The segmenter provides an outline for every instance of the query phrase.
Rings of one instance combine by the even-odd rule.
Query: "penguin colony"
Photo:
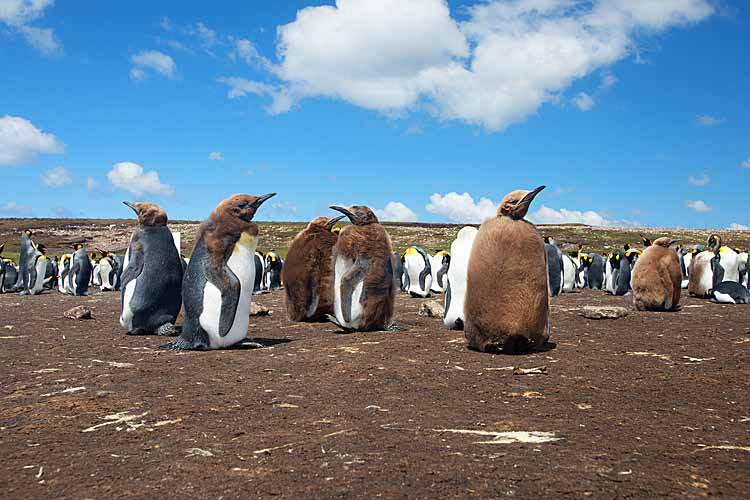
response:
[[[189,260],[179,253],[179,235],[169,231],[166,211],[151,202],[123,203],[134,211],[138,222],[124,256],[99,247],[90,253],[83,242],[72,244],[70,253],[52,257],[29,229],[23,231],[18,263],[2,256],[4,245],[0,245],[0,292],[33,295],[56,289],[63,294],[85,296],[92,287],[121,293],[121,326],[129,335],[150,334],[176,337],[162,347],[174,350],[207,350],[227,348],[247,340],[252,295],[283,289],[288,320],[299,322],[332,322],[345,332],[398,329],[392,323],[395,296],[399,291],[418,299],[441,293],[444,297],[444,327],[451,330],[464,330],[469,348],[485,352],[519,353],[544,348],[550,337],[550,297],[581,288],[599,289],[617,296],[631,295],[635,309],[647,311],[679,311],[682,292],[723,304],[750,304],[750,265],[747,251],[724,245],[719,234],[712,234],[705,244],[686,246],[668,237],[652,239],[642,236],[642,250],[627,245],[606,254],[587,253],[580,244],[576,252],[566,254],[552,235],[541,236],[534,225],[524,219],[534,198],[544,189],[544,185],[530,191],[516,190],[506,195],[494,216],[478,227],[467,226],[459,230],[448,251],[437,249],[431,255],[421,246],[409,246],[403,254],[393,251],[390,237],[372,210],[365,206],[329,207],[343,216],[314,218],[292,241],[285,259],[272,249],[266,255],[257,250],[261,234],[253,218],[264,202],[275,195],[235,195],[221,202],[201,226]],[[185,317],[182,328],[175,324],[182,309]],[[342,228],[336,224],[345,218],[351,223]]]

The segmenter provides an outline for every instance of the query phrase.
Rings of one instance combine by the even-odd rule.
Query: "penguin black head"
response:
[[[366,206],[353,206],[349,208],[346,208],[338,206],[330,206],[329,208],[340,212],[349,218],[353,225],[357,226],[361,226],[378,223],[380,222],[372,210]]]
[[[693,248],[690,253],[691,253],[692,256],[698,255],[697,254],[701,251],[697,248]]]
[[[30,229],[25,229],[24,232],[28,237],[31,237],[33,233],[32,232]]]
[[[719,235],[715,234],[711,234],[709,237],[707,244],[708,244],[708,248],[715,252],[717,252],[719,248],[720,250],[721,244],[721,238]]]
[[[47,249],[45,245],[41,243],[37,243],[36,246],[37,250],[43,254],[46,254]]]
[[[554,240],[554,238],[553,237],[548,235],[544,237],[544,241],[549,244],[552,244]]]
[[[623,245],[623,247],[626,252],[630,250],[631,248],[630,244],[628,243],[627,243]]]
[[[83,248],[83,244],[77,243],[76,244],[72,244],[71,247],[75,250],[73,251],[77,251]]]
[[[642,235],[641,236],[641,237],[644,247],[648,247],[654,244],[654,242],[648,238]]]
[[[267,200],[276,195],[276,193],[271,193],[261,196],[255,196],[244,194],[236,194],[222,201],[215,210],[215,212],[231,216],[247,223],[251,222],[258,208]]]
[[[166,212],[158,205],[148,202],[138,202],[134,203],[126,202],[122,203],[134,210],[138,218],[139,224],[146,226],[166,226],[168,219]]]
[[[341,232],[341,227],[339,226],[334,226],[331,231],[334,233],[338,233],[337,234]]]
[[[523,219],[527,213],[531,203],[534,199],[546,186],[542,185],[532,191],[520,190],[513,191],[505,196],[498,209],[498,216],[507,216],[517,220]]]

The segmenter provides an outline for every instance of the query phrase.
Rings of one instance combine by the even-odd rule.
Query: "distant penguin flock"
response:
[[[148,202],[123,203],[136,213],[137,223],[123,256],[99,246],[90,251],[84,242],[72,242],[70,253],[52,257],[30,228],[21,232],[18,262],[3,256],[5,245],[0,245],[0,292],[32,296],[56,289],[64,295],[85,296],[96,287],[102,292],[121,292],[120,325],[128,334],[173,336],[163,347],[175,351],[224,349],[248,341],[249,320],[253,296],[283,289],[286,317],[293,322],[330,322],[344,332],[399,330],[393,323],[395,296],[400,292],[419,300],[441,293],[444,305],[443,324],[447,330],[463,330],[469,348],[483,352],[521,353],[545,348],[551,335],[550,302],[558,295],[584,289],[603,290],[614,296],[630,296],[636,311],[680,312],[683,289],[691,296],[723,304],[750,304],[750,265],[747,251],[725,245],[720,234],[711,234],[705,244],[686,245],[669,237],[641,237],[642,249],[625,244],[606,253],[586,252],[582,244],[570,253],[570,244],[561,244],[551,235],[541,236],[535,225],[524,219],[534,199],[545,187],[512,191],[504,197],[495,214],[480,225],[461,228],[447,250],[437,248],[431,253],[418,243],[410,246],[402,253],[394,251],[390,236],[371,208],[362,205],[329,207],[341,215],[316,217],[291,242],[286,253],[259,251],[260,230],[253,217],[275,193],[258,196],[238,194],[221,201],[201,225],[188,259],[180,253],[180,234],[169,230],[167,213],[159,206]],[[185,314],[182,326],[176,324],[181,310]],[[345,218],[349,224],[336,225]]]

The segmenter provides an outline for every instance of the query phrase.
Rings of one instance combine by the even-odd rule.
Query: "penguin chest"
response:
[[[354,286],[350,299],[342,296],[342,279],[354,265],[354,260],[341,256],[337,256],[335,261],[334,270],[334,300],[335,298],[334,308],[335,314],[338,321],[342,326],[350,328],[358,328],[362,317],[363,309],[361,302],[360,302],[362,294],[364,282],[362,280]],[[344,309],[349,303],[349,321],[345,320]]]
[[[230,257],[227,262],[227,266],[237,278],[240,285],[239,298],[230,329],[224,337],[220,333],[221,307],[223,300],[223,293],[217,286],[210,282],[206,282],[204,289],[203,310],[199,320],[202,327],[208,334],[210,346],[213,349],[228,347],[242,341],[247,335],[250,313],[250,308],[255,277],[255,262],[254,257],[257,239],[248,233],[244,233],[236,244]]]
[[[113,290],[113,285],[110,279],[110,275],[112,268],[108,261],[104,260],[99,264],[99,281],[101,290]]]
[[[31,284],[33,293],[38,293],[42,290],[46,271],[47,265],[47,260],[44,256],[40,256],[37,260],[35,267],[36,273],[36,279],[35,283]]]

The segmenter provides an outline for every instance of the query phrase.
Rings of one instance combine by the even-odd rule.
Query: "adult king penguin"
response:
[[[473,243],[478,231],[475,227],[467,226],[459,231],[455,240],[451,243],[451,262],[448,272],[448,280],[445,297],[445,313],[443,321],[445,327],[451,330],[462,330],[464,326],[464,308],[468,267]]]
[[[149,334],[170,335],[174,333],[174,325],[181,306],[181,288],[183,273],[182,260],[175,245],[172,234],[167,226],[168,220],[166,212],[160,206],[146,202],[134,203],[122,202],[136,213],[138,220],[138,226],[132,234],[124,259],[121,280],[121,308],[120,325],[131,334]]]
[[[183,281],[182,292],[184,305],[185,321],[181,335],[175,340],[162,347],[175,350],[205,350],[227,348],[244,340],[247,336],[255,277],[254,255],[257,247],[259,228],[252,220],[258,208],[276,193],[271,193],[259,197],[242,194],[234,195],[222,201],[213,211],[206,222],[201,225]]]
[[[284,284],[287,316],[292,321],[321,321],[334,314],[332,252],[338,237],[331,229],[343,216],[330,219],[320,216],[312,220],[294,239],[290,245],[282,271],[282,280]]]
[[[475,238],[468,266],[465,312],[465,335],[471,348],[486,352],[496,352],[500,349],[506,353],[520,353],[543,345],[548,341],[549,313],[547,258],[544,242],[533,224],[524,219],[533,200],[546,186],[541,186],[531,191],[517,190],[506,195],[498,209],[497,216],[484,221]]]
[[[283,284],[282,279],[282,272],[284,264],[284,260],[274,250],[270,250],[265,257],[265,261],[266,267],[264,277],[265,275],[265,285],[267,290],[271,291],[281,289]]]
[[[429,297],[432,284],[432,272],[430,260],[426,252],[421,247],[413,246],[406,249],[404,256],[404,266],[407,284],[407,291],[413,298],[422,298]]]
[[[332,206],[331,208],[342,213],[348,217],[352,224],[341,230],[333,251],[334,271],[334,303],[336,324],[347,330],[370,331],[388,329],[391,325],[395,296],[398,285],[394,276],[393,269],[391,239],[371,209],[365,206],[354,206],[350,208]]]
[[[557,245],[553,237],[547,235],[544,239],[544,244],[547,257],[547,265],[550,293],[551,296],[557,296],[561,293],[563,284],[563,266],[562,253],[560,249]]]
[[[33,267],[38,252],[31,238],[33,232],[29,229],[25,229],[21,235],[21,244],[19,252],[19,263],[17,280],[12,290],[15,292],[22,292],[27,295],[30,289],[33,285],[30,281],[31,266]]]
[[[750,291],[741,284],[731,281],[720,282],[714,289],[708,291],[707,294],[712,300],[719,303],[734,304],[750,304]]]
[[[48,260],[46,256],[46,247],[42,244],[36,244],[35,246],[37,251],[30,263],[29,269],[30,273],[28,290],[24,290],[21,294],[25,294],[36,295],[42,292],[44,285],[47,269]]]
[[[432,282],[430,290],[435,293],[440,293],[444,292],[447,286],[447,273],[449,269],[451,260],[451,254],[445,251],[437,251],[430,259],[430,264],[432,276]]]
[[[655,240],[646,248],[636,262],[632,272],[633,298],[636,309],[643,311],[670,311],[679,309],[682,275],[678,254],[669,248],[677,241],[667,237],[663,237]]]
[[[80,296],[88,295],[88,289],[91,279],[92,269],[92,265],[84,245],[79,243],[72,245],[74,252],[71,259],[70,269],[68,275],[68,285],[73,295]]]
[[[68,294],[74,294],[70,286],[69,280],[67,279],[70,271],[70,267],[72,259],[72,254],[63,254],[60,259],[58,267],[58,288],[61,293]]]

